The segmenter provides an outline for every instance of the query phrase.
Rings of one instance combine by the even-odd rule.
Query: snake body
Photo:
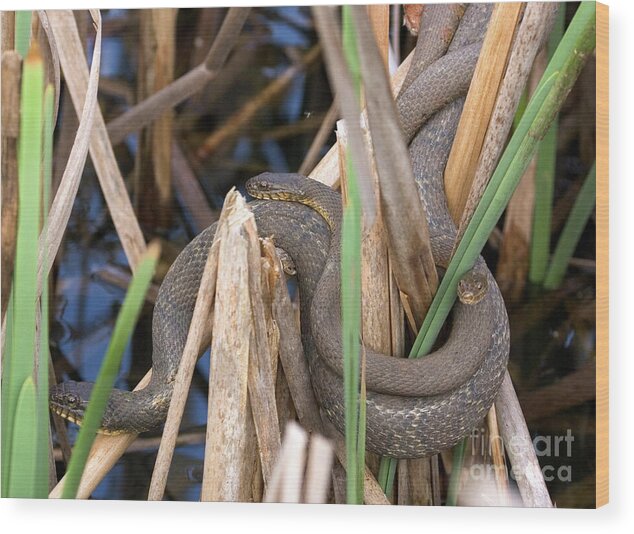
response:
[[[394,358],[365,349],[367,394],[367,448],[379,454],[399,458],[423,457],[451,447],[472,430],[484,416],[494,400],[505,372],[509,348],[508,317],[497,283],[480,258],[473,269],[487,280],[488,292],[478,303],[469,305],[458,302],[454,308],[450,332],[444,344],[427,357],[414,360]],[[251,205],[260,234],[274,236],[276,245],[288,253],[296,267],[301,298],[302,339],[310,368],[312,383],[322,410],[341,432],[344,428],[344,396],[341,371],[342,363],[340,279],[340,234],[341,202],[338,194],[326,186],[299,176],[266,173],[249,181],[251,189],[269,200],[254,201]],[[145,389],[133,392],[113,390],[102,423],[102,431],[109,433],[145,431],[159,426],[165,419],[179,362],[183,351],[205,262],[215,231],[215,224],[196,237],[179,255],[161,285],[153,317],[153,361],[151,382]],[[410,146],[413,167],[428,220],[433,254],[438,266],[445,267],[450,258],[456,231],[447,209],[442,176],[444,147],[450,146],[452,135],[446,136],[447,122],[458,114],[462,103],[454,99],[437,112],[419,129]],[[50,395],[52,409],[70,420],[80,422],[93,385],[85,382],[65,382],[53,388]],[[471,26],[487,15],[486,9],[478,8]],[[294,192],[291,199],[276,195],[277,189]],[[428,111],[413,109],[412,114],[419,116],[429,117]],[[464,38],[464,46],[474,46]],[[412,128],[404,123],[406,133]]]

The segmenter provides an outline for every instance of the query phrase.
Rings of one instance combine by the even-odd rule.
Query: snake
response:
[[[450,327],[445,341],[426,357],[414,359],[394,357],[363,347],[366,388],[366,448],[372,452],[394,458],[417,458],[432,455],[455,445],[478,425],[492,405],[505,373],[509,350],[508,318],[502,294],[481,256],[458,288],[459,299],[453,307]],[[296,174],[264,173],[247,181],[247,191],[257,199],[249,203],[260,235],[269,236],[292,260],[299,289],[302,340],[316,397],[322,412],[341,433],[345,430],[341,317],[341,198],[338,192],[319,182]],[[111,390],[99,431],[108,434],[144,432],[160,426],[166,418],[179,364],[185,345],[203,270],[216,230],[215,224],[202,232],[187,245],[174,262],[161,284],[153,314],[152,336],[153,350],[151,380],[145,388],[135,391]],[[439,270],[447,269],[457,231],[448,211],[438,158],[428,152],[436,145],[447,120],[445,111],[456,104],[450,99],[434,113],[417,113],[425,124],[410,142],[410,153],[417,184],[428,221],[433,256]],[[50,388],[49,402],[52,412],[81,425],[94,383],[67,381]],[[484,16],[476,11],[475,21]]]

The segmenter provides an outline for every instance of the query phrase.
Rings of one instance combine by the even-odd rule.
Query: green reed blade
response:
[[[456,506],[459,492],[463,464],[464,460],[467,438],[463,438],[453,449],[453,455],[452,468],[447,495],[446,506]]]
[[[546,272],[550,251],[551,227],[556,165],[556,158],[558,131],[558,120],[556,116],[551,126],[539,145],[535,173],[535,200],[531,236],[529,268],[529,279],[534,285],[542,282]],[[565,4],[560,4],[557,17],[549,38],[548,50],[550,61],[560,42],[564,32],[565,24]]]
[[[15,11],[15,26],[14,45],[14,49],[19,53],[22,58],[26,57],[29,49],[31,34],[31,21],[32,15],[31,11],[23,11]]]
[[[42,488],[38,488],[38,464],[36,460],[38,435],[36,389],[33,379],[30,375],[25,380],[20,389],[16,403],[14,425],[12,436],[12,451],[8,491],[7,496],[14,498],[26,498],[41,497]],[[47,486],[43,487],[45,497]]]
[[[49,301],[48,280],[44,278],[41,282],[42,291],[40,299],[40,322],[39,351],[36,355],[36,379],[38,422],[38,447],[37,458],[38,462],[37,473],[39,483],[38,487],[43,488],[42,498],[47,497],[50,424],[48,408],[49,374]],[[54,122],[54,108],[55,90],[53,85],[49,83],[44,90],[43,115],[43,149],[41,186],[42,194],[42,228],[45,228],[48,222],[48,212],[50,204],[52,169]]]
[[[118,315],[109,345],[94,386],[77,440],[74,446],[66,475],[62,498],[75,498],[84,468],[102,418],[109,396],[117,376],[123,354],[131,336],[142,308],[158,259],[160,251],[158,246],[150,245],[131,281],[121,309]]]
[[[360,365],[361,311],[361,201],[356,172],[349,153],[346,159],[347,173],[347,201],[343,211],[341,257],[342,324],[344,370],[345,412],[345,429],[347,485],[347,503],[360,505],[363,501],[363,487],[365,464],[365,400],[360,391]],[[344,54],[356,87],[357,95],[360,95],[361,87],[360,67],[353,24],[349,6],[344,6],[342,16],[343,34],[342,38]]]
[[[562,282],[569,262],[575,250],[580,238],[596,204],[596,161],[590,170],[578,195],[558,241],[546,275],[544,279],[544,288],[550,290],[558,288]]]
[[[12,301],[10,309],[11,341],[4,356],[2,382],[3,397],[2,412],[2,496],[11,496],[10,491],[16,485],[12,477],[25,478],[32,476],[32,468],[36,461],[36,450],[32,450],[29,465],[13,462],[13,435],[17,428],[22,436],[28,431],[21,427],[36,424],[33,418],[18,420],[16,414],[18,398],[27,378],[34,379],[34,362],[36,331],[36,299],[38,240],[40,229],[41,198],[40,193],[42,146],[44,68],[37,44],[33,44],[24,62],[21,89],[20,116],[20,132],[18,142],[18,219]],[[36,487],[32,480],[28,487]],[[16,451],[24,455],[28,451]]]

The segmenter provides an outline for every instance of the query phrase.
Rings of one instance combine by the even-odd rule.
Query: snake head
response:
[[[332,196],[332,191],[328,186],[298,174],[290,173],[273,173],[267,172],[256,176],[248,180],[245,185],[247,192],[253,197],[257,199],[275,200],[299,203],[310,207],[319,213],[326,221],[332,230],[338,233],[341,215],[341,202],[339,196],[335,202]]]
[[[266,172],[252,178],[247,181],[245,185],[247,191],[253,198],[263,199],[282,200],[302,202],[307,196],[305,189],[308,179],[300,175],[291,173],[274,173]]]
[[[482,273],[471,270],[462,277],[459,282],[457,291],[459,299],[463,304],[472,305],[480,302],[487,292],[488,288],[488,282],[486,276]]]
[[[68,381],[52,387],[49,392],[49,404],[52,411],[63,418],[77,424],[81,425],[94,384],[87,382],[82,382]]]

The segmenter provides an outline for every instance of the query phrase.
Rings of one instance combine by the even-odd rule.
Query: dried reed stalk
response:
[[[59,110],[61,87],[61,73],[59,55],[56,46],[56,42],[51,30],[47,15],[45,11],[41,10],[37,12],[39,21],[43,32],[38,32],[38,37],[42,53],[46,67],[46,83],[52,83],[54,86],[54,99],[53,124],[56,124]]]
[[[491,449],[492,462],[493,462],[498,495],[501,503],[505,503],[510,502],[510,498],[508,476],[504,452],[500,435],[495,405],[493,405],[487,414],[486,420],[489,431],[489,441]]]
[[[238,134],[246,123],[252,119],[263,106],[281,94],[288,86],[298,73],[305,69],[318,58],[320,51],[319,45],[314,45],[302,58],[299,62],[288,67],[283,73],[268,84],[265,88],[233,115],[228,118],[224,124],[203,141],[197,150],[197,157],[201,159],[207,158],[229,139]]]
[[[272,346],[278,344],[279,340],[269,334],[272,322],[270,309],[266,311],[265,301],[270,305],[268,290],[263,282],[264,277],[263,266],[274,258],[261,258],[261,251],[255,223],[244,226],[249,238],[249,294],[251,298],[252,328],[252,336],[249,352],[249,363],[248,386],[250,402],[257,435],[262,472],[265,488],[269,481],[281,447],[279,422],[275,394],[275,380],[277,364],[277,349]]]
[[[366,94],[368,119],[379,179],[381,213],[387,234],[386,240],[399,289],[405,294],[416,324],[420,325],[437,287],[438,279],[432,254],[426,219],[416,188],[408,151],[401,129],[395,106],[391,98],[389,84],[380,61],[376,44],[371,38],[368,31],[362,31],[369,26],[366,11],[354,6],[352,11],[358,30],[358,45]],[[423,223],[414,228],[401,216],[405,213]]]
[[[390,20],[390,6],[387,4],[373,4],[367,6],[367,10],[374,36],[380,52],[382,60],[387,70],[389,68],[388,61],[390,44],[389,40]]]
[[[3,54],[14,49],[15,31],[15,12],[4,10],[0,12],[0,54]]]
[[[460,220],[456,242],[460,240],[468,224],[501,155],[522,93],[538,50],[553,24],[557,7],[557,3],[535,2],[527,5],[516,35],[503,79],[482,147],[468,199],[461,216],[456,220]],[[449,204],[460,202],[450,199]]]
[[[535,197],[535,176],[537,164],[537,155],[535,155],[523,175],[507,207],[501,242],[499,248],[499,257],[496,272],[496,279],[505,298],[511,303],[517,302],[522,294],[526,283],[529,266],[529,248],[531,240]],[[536,58],[528,80],[528,86],[529,94],[533,94],[546,68],[547,62],[547,54],[543,50]]]
[[[318,434],[313,434],[310,441],[304,486],[304,503],[315,504],[325,503],[330,485],[330,473],[333,462],[333,453],[332,446],[327,439]]]
[[[172,153],[171,165],[177,197],[187,210],[192,219],[195,232],[199,233],[212,224],[217,218],[212,211],[206,199],[206,195],[180,146],[176,140],[174,140],[171,147]]]
[[[329,150],[325,156],[321,159],[310,173],[310,177],[334,188],[339,188],[339,173],[338,148],[335,143]],[[392,95],[395,96],[400,90],[409,69],[413,55],[412,52],[400,65],[391,79],[391,85]]]
[[[524,5],[519,2],[495,4],[467,97],[465,102],[456,134],[445,170],[445,188],[450,212],[455,222],[459,222],[468,198],[480,154],[496,100],[500,84],[505,71],[508,56],[510,52],[516,25]]]
[[[280,455],[274,469],[264,502],[298,503],[303,502],[316,504],[325,503],[330,483],[330,471],[333,459],[332,448],[328,440],[317,434],[313,434],[309,439],[308,433],[295,422],[290,421],[286,427]]]
[[[174,384],[174,388],[150,484],[148,500],[162,500],[181,422],[191,383],[193,373],[199,354],[199,348],[204,340],[204,335],[209,321],[215,288],[218,263],[218,241],[215,239],[209,251],[199,288],[187,339]]]
[[[370,179],[371,175],[369,159],[364,143],[359,121],[361,111],[359,97],[356,86],[343,51],[340,25],[337,19],[335,6],[314,6],[312,12],[319,35],[320,43],[324,50],[325,64],[331,85],[334,89],[349,136],[349,150],[348,155],[356,172],[362,215],[363,232],[374,224],[376,216],[376,200]]]
[[[386,354],[402,355],[404,351],[403,338],[403,313],[396,284],[392,275],[385,223],[381,217],[377,217],[373,225],[367,228],[363,236],[361,247],[361,291],[362,313],[362,337],[364,346]],[[389,20],[387,6],[368,6],[370,17],[370,24],[379,47],[380,55],[376,59],[376,68],[387,68],[387,62]],[[366,148],[370,157],[371,182],[374,189],[375,198],[379,197],[379,179],[371,134],[367,127],[367,121],[362,124],[362,131]],[[347,135],[342,123],[337,134],[338,146],[345,151],[347,143]],[[376,471],[378,467],[378,456],[369,454],[365,461]],[[345,178],[342,182],[342,192],[346,195]],[[345,168],[340,168],[340,176],[345,177]],[[345,160],[340,154],[339,162]],[[387,98],[392,98],[388,91]]]
[[[500,433],[504,443],[509,444],[506,448],[524,505],[530,507],[543,507],[548,508],[553,507],[543,476],[523,414],[509,374],[506,372],[503,382],[495,402]]]
[[[172,185],[171,162],[172,129],[174,113],[173,108],[168,108],[149,125],[140,135],[139,150],[136,155],[136,164],[134,185],[135,203],[141,222],[149,227],[169,227],[172,210]],[[163,89],[173,81],[174,73],[176,17],[178,10],[171,8],[142,10],[140,14],[141,30],[141,47],[138,84],[139,98],[143,100]]]
[[[139,437],[126,449],[125,454],[129,454],[137,452],[149,452],[156,451],[160,444],[161,436],[155,437]],[[205,439],[205,435],[204,431],[198,431],[192,430],[187,432],[182,433],[177,437],[176,446],[191,445],[199,445],[204,443]],[[67,461],[64,453],[61,447],[54,448],[54,459],[57,461]]]
[[[1,315],[3,325],[11,287],[11,283],[14,266],[17,229],[18,203],[18,185],[17,142],[19,134],[19,127],[21,60],[19,54],[12,49],[2,53],[1,72],[2,78],[1,101],[2,184],[1,245],[2,249],[1,286]],[[7,14],[2,12],[3,30],[7,19]]]
[[[107,133],[104,120],[99,107],[95,105],[94,114],[94,123],[90,139],[90,153],[103,192],[118,235],[131,267],[135,269],[146,247],[138,222],[136,218]],[[76,23],[72,11],[51,10],[47,12],[60,56],[60,62],[64,71],[66,83],[71,95],[77,115],[81,114],[86,101],[90,78]],[[55,254],[48,254],[46,258],[52,258]]]
[[[204,62],[159,91],[141,102],[109,123],[108,130],[112,144],[116,145],[124,140],[126,136],[146,126],[158,118],[167,110],[173,108],[197,92],[217,76],[238,39],[240,33],[251,8],[239,7],[234,7],[229,9],[222,26],[207,55]]]
[[[270,483],[263,502],[273,502],[296,503],[301,502],[302,490],[306,459],[306,448],[309,440],[308,435],[299,425],[289,422],[286,428],[284,440],[278,461],[271,476]]]
[[[529,266],[529,249],[532,230],[533,212],[535,196],[535,186],[534,182],[537,163],[537,158],[533,157],[518,185],[507,207],[503,229],[503,233],[496,272],[496,279],[505,299],[510,304],[518,302],[522,296],[526,283]]]
[[[363,237],[362,244],[361,286],[362,296],[362,337],[365,346],[385,354],[402,355],[404,351],[403,312],[400,304],[399,291],[392,275],[390,257],[388,250],[388,235],[382,217],[377,217],[376,221]],[[389,5],[384,5],[368,6],[370,21],[385,69],[386,69],[389,45]],[[378,199],[380,178],[378,174],[371,133],[367,128],[363,128],[366,146],[371,157],[372,182],[375,189],[375,194]],[[388,93],[387,98],[392,98]]]
[[[434,505],[432,459],[430,458],[415,459],[403,461],[399,461],[399,484],[401,484],[401,477],[406,478],[407,482],[406,487],[409,492],[409,500],[402,504],[430,506]],[[407,465],[407,470],[403,473],[400,472],[401,464]],[[399,500],[401,497],[401,491],[399,488]],[[436,479],[436,485],[438,485],[438,479]],[[437,456],[435,456],[436,460],[437,463]]]
[[[207,435],[201,500],[243,501],[252,499],[251,483],[254,478],[255,441],[251,436],[255,427],[262,471],[267,484],[279,449],[279,431],[274,392],[274,384],[261,295],[260,247],[254,219],[243,198],[237,192],[230,192],[225,202],[226,221],[221,220],[217,230],[218,250],[218,280],[216,286],[209,393]]]
[[[80,118],[74,141],[68,159],[49,212],[47,225],[40,237],[38,261],[38,280],[46,280],[59,249],[71,212],[79,186],[91,140],[91,133],[98,110],[97,97],[101,51],[101,19],[98,12],[92,13],[97,31],[90,72],[76,58],[84,55],[72,12],[55,11],[53,15],[48,14],[47,18],[50,25],[50,34],[55,37],[55,49],[58,54],[65,76],[66,82],[74,96],[77,113]],[[113,191],[119,192],[122,188],[127,200],[126,188],[122,181],[117,188],[109,187],[111,203],[117,203],[116,196],[111,195]],[[119,224],[127,224],[129,214],[125,213],[125,199],[123,208],[124,216],[122,221],[119,217]],[[112,164],[101,167],[102,172],[106,172]],[[81,106],[77,103],[79,99],[83,100]],[[142,246],[144,246],[142,236],[140,236]],[[43,290],[40,286],[38,294]]]

